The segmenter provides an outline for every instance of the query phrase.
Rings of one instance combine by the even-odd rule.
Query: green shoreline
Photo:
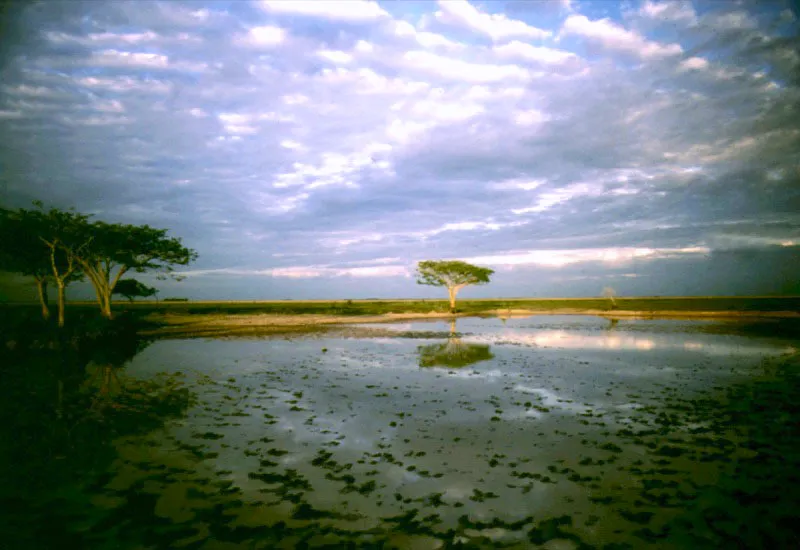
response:
[[[116,318],[129,317],[133,319],[140,335],[148,337],[215,337],[319,332],[340,325],[446,319],[452,318],[447,300],[326,300],[236,301],[156,301],[114,302],[113,309]],[[483,316],[506,318],[540,315],[587,315],[613,319],[688,319],[771,323],[779,320],[793,325],[800,316],[800,296],[755,296],[721,297],[632,297],[616,298],[615,303],[605,298],[528,298],[500,299],[496,298],[464,299],[458,301],[456,317]],[[15,319],[28,318],[38,328],[41,322],[37,304],[7,304],[0,304],[0,316],[16,326]],[[67,326],[74,320],[78,326],[99,315],[97,304],[87,301],[67,303]]]
[[[719,312],[738,311],[771,312],[779,311],[800,312],[800,296],[645,296],[641,297],[616,297],[614,309],[609,299],[596,297],[570,298],[460,298],[456,306],[460,313],[478,313],[489,310],[512,309],[539,310],[571,310],[632,311],[641,312],[678,311]],[[288,300],[227,300],[157,301],[151,300],[130,302],[118,300],[113,302],[115,309],[136,311],[147,310],[178,312],[221,312],[234,313],[256,311],[267,313],[333,313],[357,315],[391,313],[428,313],[432,311],[445,312],[449,310],[447,299],[380,299]],[[97,308],[95,301],[68,301],[68,307],[81,310]],[[19,303],[0,303],[0,308],[38,307],[35,302]]]

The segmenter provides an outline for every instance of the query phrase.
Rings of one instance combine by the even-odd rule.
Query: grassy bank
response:
[[[115,302],[113,308],[117,317],[129,319],[144,335],[166,335],[223,336],[229,334],[284,332],[300,332],[341,323],[408,320],[415,317],[426,318],[449,317],[449,303],[445,300],[315,300],[303,301],[283,300],[279,301],[259,301]],[[800,317],[800,297],[632,297],[617,299],[615,305],[603,298],[483,299],[462,300],[457,303],[458,315],[491,315],[578,314],[635,317],[739,318]],[[7,330],[0,329],[0,335],[13,326],[11,340],[35,338],[52,341],[53,323],[42,323],[37,304],[7,304],[0,308],[0,320]],[[104,324],[98,318],[97,305],[91,302],[70,302],[67,311],[67,333],[93,332],[95,323]]]
[[[297,315],[306,314],[339,315],[380,315],[390,313],[414,313],[447,312],[449,308],[447,300],[328,300],[224,301],[151,302],[115,302],[114,309],[136,313],[216,314],[244,314],[248,313]],[[616,311],[657,312],[667,311],[696,312],[800,312],[800,296],[784,297],[633,297],[616,299]],[[560,311],[571,312],[582,310],[601,311],[612,310],[610,300],[601,298],[492,298],[458,300],[457,307],[459,313],[476,314],[497,310],[523,310],[556,312]],[[68,307],[79,311],[98,308],[94,302],[71,302]],[[27,308],[33,306],[25,305],[6,305],[10,308]]]

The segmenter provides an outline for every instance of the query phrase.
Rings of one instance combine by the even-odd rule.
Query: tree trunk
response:
[[[47,285],[47,281],[44,279],[37,279],[36,282],[37,285],[39,298],[42,310],[42,316],[44,320],[48,320],[50,317],[50,313],[48,305]]]
[[[114,288],[128,268],[122,265],[116,275],[111,279],[111,267],[106,261],[105,265],[99,261],[94,263],[84,260],[79,260],[84,273],[88,276],[95,290],[97,299],[102,316],[108,319],[113,319],[113,314],[111,309],[112,295]]]
[[[88,274],[95,290],[97,300],[100,310],[102,316],[110,320],[112,316],[110,304],[111,298],[111,291],[107,282],[99,275],[95,272],[84,268],[86,273]]]
[[[101,292],[100,287],[94,279],[90,276],[90,280],[95,291],[96,297],[97,302],[102,314],[103,310],[103,296]]]
[[[448,288],[450,304],[450,313],[452,314],[456,313],[455,305],[456,301],[456,297],[457,289],[453,287],[449,287],[451,288]]]
[[[114,317],[111,310],[111,300],[112,288],[106,279],[101,275],[95,275],[94,277],[90,277],[95,288],[96,293],[102,316],[110,320]]]
[[[65,285],[60,282],[57,284],[58,290],[58,325],[61,329],[64,325],[65,321]]]
[[[111,300],[110,291],[106,293],[104,288],[103,291],[103,302],[101,306],[101,312],[103,316],[110,320],[114,318],[111,310]]]

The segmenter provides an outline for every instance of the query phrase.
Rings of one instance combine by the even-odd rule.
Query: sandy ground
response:
[[[410,320],[443,319],[453,317],[449,314],[432,312],[428,314],[416,313],[407,313],[353,316],[310,314],[246,314],[230,315],[208,314],[178,315],[169,314],[148,316],[148,320],[164,324],[156,330],[142,332],[145,335],[184,335],[205,336],[231,334],[239,334],[255,332],[267,334],[272,333],[309,332],[321,330],[337,325],[352,324],[385,323]]]
[[[209,314],[156,314],[149,316],[149,320],[162,325],[157,329],[145,331],[143,335],[184,336],[219,336],[229,334],[315,332],[341,325],[388,323],[401,321],[447,319],[454,317],[449,313],[441,312],[428,313],[395,313],[356,316],[309,314],[241,314],[231,315]],[[455,317],[478,316],[495,316],[503,319],[528,317],[538,315],[588,315],[608,318],[633,319],[637,318],[712,319],[755,318],[763,317],[798,318],[800,313],[788,311],[781,312],[733,311],[618,311],[575,309],[540,310],[503,309],[459,314]]]

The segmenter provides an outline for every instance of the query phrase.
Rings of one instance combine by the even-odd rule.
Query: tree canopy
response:
[[[118,281],[112,293],[113,294],[117,294],[125,297],[130,301],[137,297],[147,298],[153,296],[158,292],[156,288],[150,287],[135,279],[130,278],[128,279],[122,279]]]
[[[51,209],[46,212],[40,202],[35,202],[36,209],[3,210],[0,216],[0,268],[33,277],[37,285],[44,318],[50,317],[47,302],[47,282],[54,282],[58,291],[58,324],[64,326],[64,296],[67,285],[82,278],[83,274],[75,258],[75,253],[81,250],[87,243],[88,238],[81,229],[88,221],[88,217],[70,210]]]
[[[197,257],[197,252],[184,246],[179,238],[169,236],[167,230],[153,228],[148,225],[131,225],[92,221],[89,216],[69,210],[51,209],[46,211],[38,201],[36,209],[0,210],[0,269],[32,276],[36,279],[46,317],[46,281],[54,281],[59,291],[59,325],[63,325],[64,290],[67,284],[86,275],[93,286],[102,315],[111,319],[111,296],[124,273],[132,271],[140,273],[153,270],[170,275],[176,265],[186,265]],[[149,293],[152,289],[135,281],[142,286],[133,288],[129,282],[126,289]]]
[[[47,285],[50,280],[51,268],[49,255],[46,246],[38,237],[36,231],[32,230],[31,220],[17,212],[5,209],[0,209],[0,270],[11,272],[33,277],[36,283],[42,310],[42,315],[46,320],[50,315],[47,294]]]
[[[610,300],[611,306],[612,309],[616,309],[617,305],[616,302],[615,297],[617,293],[611,286],[607,286],[602,289],[602,296]]]
[[[174,265],[186,265],[198,257],[195,251],[184,246],[179,238],[169,237],[167,230],[153,228],[148,225],[139,226],[107,223],[98,221],[86,226],[85,230],[94,237],[90,245],[77,256],[78,263],[93,284],[102,313],[106,317],[111,318],[111,296],[120,279],[126,272],[133,271],[140,273],[152,270],[170,273],[174,270]]]
[[[456,331],[455,318],[451,323],[450,333],[446,342],[442,343],[418,346],[419,362],[419,367],[436,367],[459,368],[471,365],[478,362],[493,359],[494,355],[490,352],[490,346],[485,344],[475,344],[463,342]]]
[[[451,312],[455,312],[455,302],[458,291],[462,288],[469,285],[481,285],[489,282],[494,270],[488,268],[476,266],[462,261],[446,261],[428,260],[417,263],[417,284],[436,286],[443,286],[448,288]]]
[[[457,338],[453,338],[444,343],[418,346],[419,362],[419,367],[436,367],[459,368],[467,366],[494,358],[489,345],[465,343]]]
[[[33,220],[21,214],[21,212],[4,209],[0,209],[0,261],[0,269],[29,276],[46,277],[51,269],[46,246],[37,236],[38,230],[33,227]]]

